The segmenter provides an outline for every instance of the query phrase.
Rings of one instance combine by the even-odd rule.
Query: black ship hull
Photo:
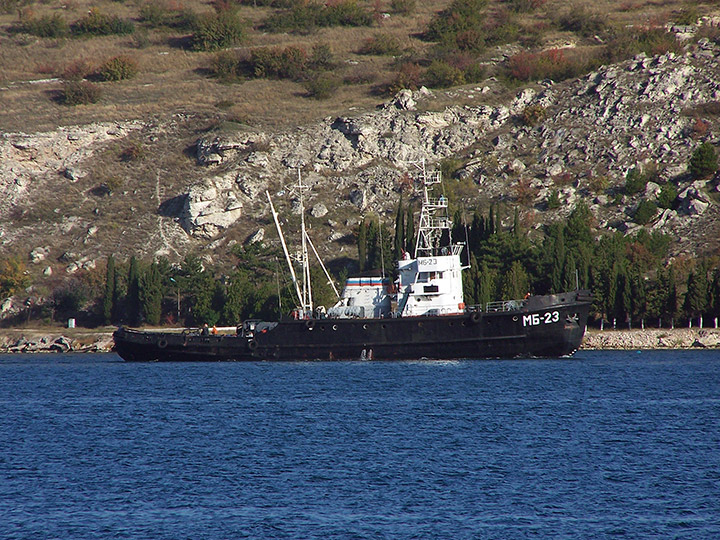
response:
[[[581,345],[591,301],[589,291],[580,290],[562,294],[531,297],[518,306],[511,304],[499,307],[498,311],[471,311],[458,315],[373,319],[316,319],[284,321],[272,323],[249,335],[214,335],[206,336],[167,332],[145,332],[120,328],[114,334],[116,352],[126,361],[161,361],[346,360],[369,359],[383,360],[430,359],[469,359],[543,357],[557,357],[570,355]]]

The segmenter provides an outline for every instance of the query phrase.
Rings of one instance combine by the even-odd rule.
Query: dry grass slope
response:
[[[415,9],[407,15],[392,12],[393,2],[360,0],[358,5],[374,13],[375,21],[372,27],[328,27],[305,33],[276,33],[263,31],[262,22],[278,9],[252,6],[252,2],[242,2],[237,13],[245,23],[247,38],[237,49],[242,52],[255,47],[300,46],[310,50],[315,43],[330,44],[335,61],[337,76],[348,83],[327,100],[308,100],[305,88],[297,81],[247,80],[225,85],[208,75],[214,53],[188,50],[188,29],[149,26],[142,16],[147,6],[154,6],[164,13],[177,14],[185,10],[200,14],[212,13],[212,3],[195,0],[166,0],[156,3],[138,1],[76,0],[49,2],[3,0],[0,4],[9,10],[0,14],[0,91],[3,97],[0,125],[4,131],[44,131],[62,125],[125,120],[178,112],[191,112],[209,117],[234,118],[262,126],[292,125],[358,108],[371,107],[378,102],[377,90],[393,81],[403,60],[428,64],[438,53],[433,44],[420,38],[435,15],[452,4],[449,0],[415,3]],[[575,43],[574,55],[582,55],[599,44],[594,35],[584,35],[592,24],[573,31],[558,28],[557,13],[567,14],[566,27],[597,19],[620,29],[629,24],[655,24],[682,18],[689,9],[697,15],[712,12],[713,3],[684,0],[608,0],[590,3],[582,0],[570,5],[563,1],[489,0],[487,26],[515,11],[513,26],[518,31],[509,51],[527,47],[536,49],[557,44]],[[77,107],[63,106],[58,98],[62,87],[58,78],[69,68],[82,62],[95,71],[106,61],[121,54],[135,60],[140,72],[132,80],[102,84],[102,99],[96,104]],[[60,17],[69,24],[84,17],[91,9],[135,23],[135,34],[80,38],[42,38],[16,31],[26,21],[50,16]],[[367,41],[379,35],[392,39],[402,50],[396,56],[360,54]],[[486,48],[476,59],[482,63],[492,63],[508,46]]]

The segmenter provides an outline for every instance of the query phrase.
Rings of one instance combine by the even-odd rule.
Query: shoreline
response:
[[[604,330],[588,329],[584,337],[580,350],[650,350],[715,349],[720,348],[720,329],[712,328],[694,328],[654,328],[623,330]]]
[[[695,349],[720,349],[720,329],[712,328],[683,328],[665,329],[647,328],[627,330],[608,330],[588,329],[579,350],[672,350]],[[45,353],[55,352],[64,353],[105,353],[112,352],[113,342],[111,336],[116,327],[104,327],[99,329],[67,328],[30,328],[0,329],[0,354]]]

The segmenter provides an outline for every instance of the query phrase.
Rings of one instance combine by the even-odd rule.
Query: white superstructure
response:
[[[462,282],[462,270],[465,269],[460,260],[463,244],[453,243],[451,236],[452,223],[448,214],[448,200],[442,195],[436,198],[432,194],[432,186],[442,182],[439,172],[427,176],[423,167],[423,199],[414,259],[407,254],[398,263],[398,277],[393,285],[387,278],[375,277],[350,278],[338,303],[327,312],[330,317],[371,317],[439,315],[459,314],[465,311]]]

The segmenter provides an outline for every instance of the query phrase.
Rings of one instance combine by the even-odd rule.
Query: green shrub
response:
[[[463,165],[463,161],[458,158],[445,158],[440,161],[440,170],[442,178],[447,179],[453,178],[456,173],[460,170]]]
[[[334,59],[332,51],[329,45],[321,43],[318,43],[313,46],[309,60],[309,66],[315,70],[325,70],[333,68]]]
[[[439,42],[443,45],[452,49],[479,51],[485,46],[485,34],[483,26],[485,21],[485,16],[483,10],[487,4],[487,0],[454,0],[449,7],[437,14],[429,23],[424,34],[425,39]]]
[[[386,34],[375,34],[375,35],[367,39],[358,52],[361,54],[374,55],[398,55],[401,51],[401,46],[400,42],[396,37]]]
[[[146,155],[145,149],[140,141],[133,141],[126,147],[122,150],[119,156],[121,161],[127,162],[143,160]]]
[[[164,5],[156,2],[150,2],[143,5],[140,10],[140,20],[148,26],[155,28],[165,25],[169,22],[170,16]]]
[[[526,106],[520,114],[520,118],[524,125],[532,127],[536,126],[545,119],[547,112],[545,108],[538,104]]]
[[[668,209],[672,208],[677,198],[678,193],[675,185],[670,182],[668,182],[662,185],[661,190],[658,196],[658,206],[664,209]]]
[[[390,6],[393,12],[402,15],[409,15],[415,12],[416,8],[416,0],[391,0]]]
[[[699,12],[695,6],[690,6],[690,7],[682,9],[679,13],[674,22],[680,25],[688,25],[688,26],[696,24],[700,16]]]
[[[82,80],[92,73],[93,69],[91,65],[86,61],[82,59],[73,62],[65,67],[60,77],[65,81],[80,81]]]
[[[38,18],[32,18],[22,23],[19,31],[40,37],[53,38],[66,37],[70,32],[70,28],[67,22],[58,14],[42,16]]]
[[[373,16],[372,12],[360,6],[356,0],[340,0],[336,2],[325,4],[320,4],[313,2],[298,2],[290,9],[270,16],[264,23],[264,27],[271,31],[311,31],[318,27],[347,26],[369,26],[373,24]]]
[[[67,80],[63,82],[63,88],[61,98],[62,103],[73,106],[78,105],[90,104],[98,102],[102,93],[100,87],[88,81],[76,80]]]
[[[231,47],[243,41],[245,34],[244,26],[238,17],[235,11],[229,10],[224,10],[217,13],[203,15],[198,17],[191,40],[191,49],[199,51],[211,51]]]
[[[330,73],[318,73],[320,74],[315,74],[306,81],[303,85],[307,92],[309,97],[320,100],[328,98],[335,94],[340,85],[339,79],[334,75]]]
[[[103,81],[117,81],[134,78],[138,71],[138,67],[136,61],[132,58],[124,55],[120,55],[106,61],[99,69],[98,74]]]
[[[442,60],[434,60],[427,69],[425,73],[425,81],[428,86],[434,88],[443,88],[462,85],[466,83],[463,71]]]
[[[415,90],[419,87],[421,79],[421,72],[420,68],[417,64],[410,62],[406,62],[400,66],[394,79],[386,86],[386,92],[390,94],[394,94],[403,89]]]
[[[516,41],[520,32],[520,28],[509,11],[504,9],[494,11],[491,17],[488,17],[484,25],[485,35],[485,45],[498,45],[511,42]]]
[[[672,51],[679,52],[681,47],[674,34],[662,28],[655,28],[651,29],[624,29],[612,37],[604,48],[602,55],[603,62],[613,63],[628,59],[642,52],[650,56],[662,54]]]
[[[639,224],[642,225],[646,224],[652,220],[656,216],[657,212],[657,206],[653,201],[643,200],[639,205],[633,217],[634,221]]]
[[[603,34],[609,29],[605,18],[599,14],[591,11],[583,6],[574,5],[557,17],[557,24],[561,30],[574,32],[584,37],[589,37]]]
[[[639,167],[635,167],[626,174],[626,178],[624,190],[627,195],[631,196],[644,191],[647,185],[648,180],[647,175],[646,176]]]
[[[522,13],[531,12],[536,10],[545,5],[547,0],[509,0],[508,2],[511,9],[518,13]]]
[[[553,189],[548,197],[546,202],[547,208],[551,210],[559,208],[561,206],[561,202],[559,196],[559,192],[557,189]]]
[[[216,78],[226,81],[231,81],[240,77],[242,73],[242,66],[237,54],[232,51],[220,51],[214,55],[211,61],[210,71]]]
[[[715,147],[710,142],[704,142],[694,151],[690,159],[689,166],[689,170],[693,178],[700,179],[707,178],[713,174],[718,170],[717,155]]]
[[[284,78],[296,80],[302,77],[306,69],[308,61],[308,55],[304,48],[293,46],[282,48],[264,49],[266,48],[254,49],[251,52],[251,57],[250,61],[253,71],[254,77]]]
[[[265,6],[279,8],[290,8],[297,4],[297,0],[237,0],[237,4],[246,5],[255,7],[260,6]]]
[[[72,33],[79,36],[91,36],[120,35],[131,34],[134,30],[134,24],[130,21],[124,20],[116,16],[108,16],[95,9],[91,9],[88,15],[72,24],[71,29]]]
[[[0,0],[0,13],[11,13],[19,8],[23,5],[29,2],[26,0]]]

